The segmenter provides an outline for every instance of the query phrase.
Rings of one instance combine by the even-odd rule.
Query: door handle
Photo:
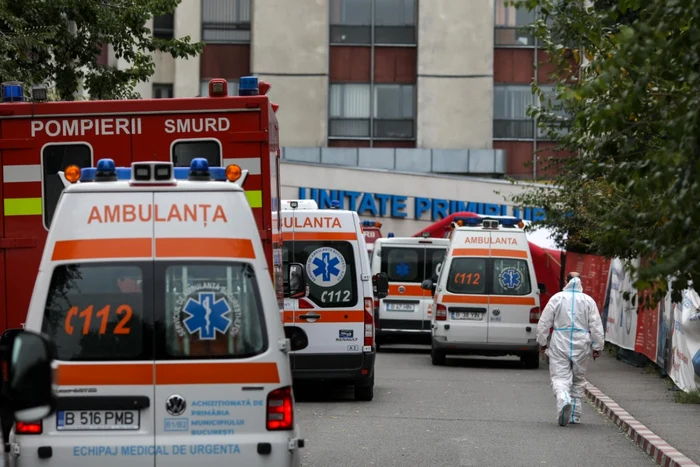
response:
[[[299,318],[306,319],[317,319],[321,318],[321,316],[320,314],[312,313],[306,313],[308,314],[300,315],[299,314]]]

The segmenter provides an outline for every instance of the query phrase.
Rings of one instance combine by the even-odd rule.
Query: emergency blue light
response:
[[[500,218],[502,219],[497,219],[503,227],[517,227],[520,222],[522,222],[522,220],[518,218]]]
[[[391,238],[395,237],[395,234],[393,232],[389,232],[388,235],[389,238]]]
[[[24,102],[24,93],[23,84],[16,81],[6,82],[2,83],[3,102]]]
[[[340,201],[338,200],[332,200],[331,203],[331,209],[339,209],[340,207]]]
[[[239,79],[239,96],[250,96],[259,95],[258,78],[254,76],[244,76]]]
[[[99,160],[96,166],[96,171],[103,173],[111,173],[115,172],[116,168],[115,161],[114,163],[113,159],[106,158]]]
[[[464,225],[476,226],[482,224],[482,219],[477,217],[470,217],[462,218],[464,217],[454,218],[454,222],[457,222],[462,221]]]

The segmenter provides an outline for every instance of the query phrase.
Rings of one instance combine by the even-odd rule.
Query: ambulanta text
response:
[[[39,133],[44,133],[50,137],[84,136],[101,135],[105,136],[116,135],[131,135],[142,134],[142,122],[141,118],[124,118],[96,118],[53,120],[44,121],[40,120],[35,120],[31,122],[31,136],[34,137]]]
[[[228,220],[222,205],[201,204],[165,205],[137,204],[115,205],[93,206],[86,223],[114,223],[147,222],[153,221],[158,222],[202,222],[205,226],[209,223],[222,222],[227,224]]]
[[[283,225],[285,229],[298,228],[342,228],[340,221],[337,217],[311,217],[301,218],[297,217],[291,218],[286,216],[283,220]]]
[[[514,245],[518,245],[516,238],[500,237],[466,237],[464,243],[475,244],[497,244]]]

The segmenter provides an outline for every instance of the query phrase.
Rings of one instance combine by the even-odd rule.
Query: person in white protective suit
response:
[[[590,357],[598,358],[604,345],[604,331],[599,311],[595,302],[590,296],[584,293],[578,273],[571,273],[567,278],[568,282],[564,289],[551,298],[544,309],[537,328],[537,338],[541,353],[548,349],[551,384],[557,400],[558,420],[559,425],[565,426],[569,423],[579,424],[581,419],[584,391],[586,383],[585,374]],[[549,343],[550,327],[553,331]]]

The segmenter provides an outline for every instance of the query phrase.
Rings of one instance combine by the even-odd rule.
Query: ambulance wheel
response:
[[[431,351],[431,360],[433,365],[438,366],[444,366],[446,363],[446,352],[442,351],[432,348]]]
[[[521,355],[521,361],[524,365],[526,369],[538,369],[540,364],[540,358],[538,353],[533,353],[529,354]]]
[[[354,390],[354,397],[356,401],[373,401],[374,375],[365,381],[360,382],[356,383]]]

